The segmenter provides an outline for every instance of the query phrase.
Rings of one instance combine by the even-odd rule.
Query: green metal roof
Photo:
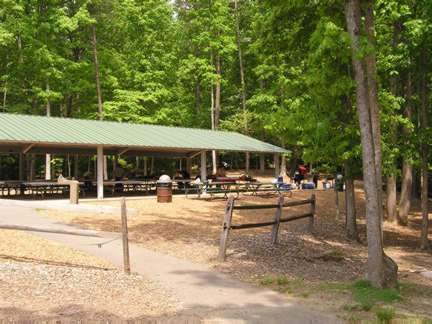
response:
[[[201,129],[175,127],[90,120],[40,116],[24,115],[0,113],[0,144],[16,144],[69,145],[95,146],[100,145],[111,147],[129,147],[142,150],[149,149],[165,151],[173,150],[188,151],[214,150],[271,153],[284,153],[289,151],[284,149],[235,132],[216,131]]]

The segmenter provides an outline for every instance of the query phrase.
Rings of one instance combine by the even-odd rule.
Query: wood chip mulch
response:
[[[115,270],[107,270],[60,266],[20,262],[2,262],[0,266],[0,319],[9,321],[44,320],[68,319],[73,320],[118,320],[146,318],[156,318],[164,314],[173,314],[177,308],[175,300],[161,290],[151,282],[138,275],[127,275]]]

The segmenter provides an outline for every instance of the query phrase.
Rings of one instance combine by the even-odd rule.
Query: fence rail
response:
[[[308,230],[312,232],[316,205],[316,198],[314,193],[310,199],[299,200],[287,202],[284,202],[284,197],[280,195],[277,204],[249,205],[241,205],[235,206],[235,198],[232,196],[229,197],[225,208],[225,213],[223,222],[218,256],[220,261],[224,261],[226,258],[226,252],[229,235],[230,230],[237,230],[262,227],[269,226],[273,226],[272,231],[272,244],[277,244],[279,228],[280,223],[283,223],[305,218],[309,218]],[[261,209],[276,209],[275,215],[273,221],[254,223],[236,224],[232,224],[233,212],[235,210],[259,210]],[[310,205],[310,210],[307,212],[292,216],[283,218],[282,216],[283,208],[306,205]]]

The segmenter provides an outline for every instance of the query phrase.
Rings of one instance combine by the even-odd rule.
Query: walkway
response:
[[[184,309],[178,318],[170,318],[170,322],[178,320],[192,322],[203,320],[214,323],[336,323],[341,321],[334,316],[313,311],[295,304],[283,296],[270,290],[257,288],[231,279],[225,275],[211,270],[207,267],[148,250],[142,247],[132,244],[130,250],[132,271],[136,272],[157,283],[180,300]],[[117,265],[122,266],[122,252],[121,241],[117,240],[98,249],[97,243],[119,236],[117,234],[97,232],[104,238],[85,237],[45,233],[34,233],[40,236],[105,259]],[[0,206],[0,224],[35,226],[67,230],[77,230],[73,226],[62,224],[57,221],[39,216],[36,211],[32,209],[14,206],[10,207]]]

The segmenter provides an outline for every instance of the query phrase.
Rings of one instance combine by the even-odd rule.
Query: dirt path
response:
[[[285,322],[294,323],[336,323],[341,321],[333,315],[316,312],[298,305],[293,301],[273,291],[258,288],[245,284],[214,271],[203,265],[196,264],[142,248],[135,245],[131,245],[132,270],[157,283],[167,290],[182,302],[183,311],[178,315],[178,319],[201,322],[214,321],[218,322],[277,323]],[[120,266],[122,262],[121,247],[121,240],[116,240],[98,249],[97,243],[117,237],[114,233],[101,233],[102,238],[85,237],[43,233],[34,233],[40,236],[105,259]],[[73,226],[62,224],[57,221],[39,216],[35,210],[18,207],[9,207],[1,206],[0,211],[0,223],[9,224],[46,227],[59,229],[70,230]]]

